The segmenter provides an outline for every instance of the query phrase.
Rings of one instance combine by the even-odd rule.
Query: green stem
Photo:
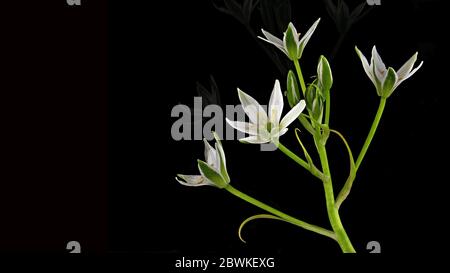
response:
[[[305,161],[299,157],[282,144],[279,141],[278,145],[278,149],[298,164],[307,170],[313,175],[318,178],[322,180],[323,178],[323,176],[317,168],[311,166]]]
[[[330,109],[331,105],[330,98],[330,90],[325,90],[326,95],[325,93],[326,99],[325,97],[326,102],[325,115],[325,124],[328,125],[329,125],[330,115]]]
[[[296,70],[300,83],[303,94],[304,95],[305,95],[306,89],[306,87],[302,73],[299,63],[300,62],[296,59],[295,58],[294,63]]]
[[[354,253],[356,252],[352,245],[350,240],[341,222],[337,207],[335,205],[335,199],[334,195],[332,182],[331,177],[326,150],[325,146],[317,136],[314,138],[322,166],[323,172],[326,178],[323,182],[324,189],[326,201],[326,205],[328,217],[333,230],[335,232],[337,240],[341,248],[344,253]]]
[[[304,168],[308,170],[310,170],[310,167],[308,163],[299,157],[282,144],[280,143],[278,143],[278,149],[297,163]]]
[[[382,97],[381,96],[379,106],[374,120],[372,124],[371,128],[359,155],[356,162],[356,171],[357,171],[369,147],[374,136],[382,116],[382,114],[384,110],[386,102],[386,98]]]
[[[236,189],[230,185],[226,186],[228,187],[223,188],[232,194],[260,208],[287,221],[293,224],[305,229],[328,237],[336,240],[335,234],[331,231],[321,227],[307,223],[296,218],[286,214],[266,204],[261,202],[246,194]]]
[[[341,139],[345,146],[346,146],[349,158],[350,165],[349,170],[349,175],[344,185],[339,193],[336,198],[335,205],[338,210],[343,202],[348,196],[351,190],[356,174],[356,169],[353,155],[351,149],[346,140],[342,134],[335,130],[330,130],[330,132],[332,132],[338,135]]]

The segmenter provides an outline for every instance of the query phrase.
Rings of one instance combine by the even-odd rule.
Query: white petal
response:
[[[208,143],[206,139],[204,139],[205,149],[204,154],[207,164],[213,166],[211,167],[216,168],[217,165],[215,165],[217,161],[217,153],[215,149]]]
[[[272,126],[278,126],[282,113],[284,104],[283,101],[283,96],[281,90],[280,84],[278,80],[276,80],[275,83],[269,102],[268,114],[270,122],[272,123]]]
[[[255,99],[244,92],[242,90],[238,89],[238,95],[243,108],[245,112],[249,118],[252,123],[258,126],[265,125],[267,124],[267,119],[268,121],[267,115],[263,108],[262,107]]]
[[[257,37],[260,38],[262,40],[274,45],[279,49],[285,54],[288,56],[288,54],[285,48],[284,49],[283,41],[268,32],[267,32],[262,29],[262,31],[264,35],[267,39],[264,38],[260,36]]]
[[[406,76],[406,77],[400,80],[398,80],[394,88],[394,89],[400,85],[403,81],[407,79],[416,73],[421,67],[423,63],[423,61],[418,65],[420,66],[418,66],[407,75]]]
[[[355,46],[355,50],[356,50],[359,57],[363,66],[363,68],[365,72],[369,78],[373,83],[376,87],[376,83],[374,77],[372,73],[372,69],[369,64],[366,58],[360,50],[356,47]]]
[[[319,17],[314,23],[300,40],[298,45],[299,45],[299,56],[297,57],[301,57],[303,50],[309,41],[311,37],[318,25],[321,19]]]
[[[249,136],[251,137],[242,138],[238,140],[245,143],[257,144],[261,144],[270,142],[270,140],[269,138],[265,138],[258,136]]]
[[[254,124],[245,122],[237,121],[232,121],[227,118],[226,117],[226,122],[232,127],[242,132],[252,135],[258,135],[258,127]]]
[[[410,72],[404,80],[410,77],[416,73],[421,67],[423,65],[423,61],[421,61],[421,63],[414,69]]]
[[[382,60],[377,51],[376,46],[374,46],[372,50],[372,62],[374,66],[375,75],[379,81],[383,84],[384,84],[384,81],[387,75],[387,70],[385,65]]]
[[[280,136],[284,135],[288,130],[288,128],[284,128],[280,130],[278,134]]]
[[[397,75],[400,81],[401,80],[405,78],[406,78],[411,71],[417,59],[417,57],[418,53],[416,52],[401,68],[397,71]]]
[[[267,38],[265,39],[261,37],[260,38],[269,42],[270,43],[274,44],[274,45],[282,47],[283,45],[283,44],[282,40],[268,32],[263,29],[261,29],[263,35]]]
[[[217,156],[220,160],[219,159],[218,170],[217,168],[218,174],[219,172],[228,183],[230,180],[226,170],[226,163],[225,154],[223,148],[219,142],[216,142],[215,146],[218,153]],[[225,173],[222,173],[221,167],[222,163],[221,165],[222,162],[225,170]]]
[[[302,100],[296,105],[285,115],[281,121],[280,125],[280,129],[281,131],[285,128],[286,128],[296,119],[297,119],[304,109],[306,104],[305,101],[306,100]]]
[[[208,185],[215,186],[214,184],[200,175],[186,175],[178,174],[179,177],[183,179],[184,180],[182,180],[177,177],[174,178],[181,184],[187,186],[192,186],[196,187],[197,186],[201,186]]]

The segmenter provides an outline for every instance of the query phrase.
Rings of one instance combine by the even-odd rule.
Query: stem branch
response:
[[[285,220],[293,224],[305,229],[328,237],[336,241],[336,235],[331,231],[326,229],[300,220],[296,218],[286,214],[266,204],[261,202],[246,194],[236,189],[230,185],[226,186],[228,187],[223,188],[232,194],[264,210]]]

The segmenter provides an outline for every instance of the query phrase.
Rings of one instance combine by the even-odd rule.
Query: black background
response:
[[[85,253],[149,253],[156,256],[235,255],[291,257],[307,253],[339,253],[339,247],[333,241],[284,223],[262,220],[250,223],[243,232],[248,244],[239,242],[237,228],[242,220],[261,211],[223,191],[210,187],[190,188],[179,185],[174,179],[176,173],[196,174],[196,159],[204,157],[202,141],[173,141],[170,133],[171,125],[177,119],[169,117],[172,107],[179,103],[192,106],[197,81],[206,85],[210,74],[216,78],[223,104],[238,104],[235,88],[239,87],[265,105],[276,78],[284,85],[285,79],[260,48],[276,49],[252,38],[244,27],[233,18],[217,11],[209,1],[113,1],[84,1],[80,7],[68,7],[64,1],[24,1],[2,7],[3,43],[2,103],[4,146],[1,152],[5,162],[2,167],[0,250],[4,252],[67,252],[64,245],[71,240],[79,240]],[[441,1],[382,1],[382,5],[374,8],[351,29],[331,64],[334,75],[331,126],[346,135],[355,155],[359,150],[370,127],[379,100],[353,49],[356,44],[367,56],[375,43],[386,64],[398,68],[417,50],[424,67],[398,88],[388,102],[379,130],[360,169],[351,194],[341,209],[342,220],[356,249],[364,254],[367,242],[374,240],[381,242],[382,252],[388,254],[428,252],[443,243],[441,235],[445,232],[446,186],[446,89],[443,37],[446,13]],[[234,141],[223,141],[233,186],[262,201],[309,222],[328,227],[322,186],[280,152],[260,152],[258,145],[244,145]],[[338,34],[321,1],[291,1],[293,21],[302,34],[319,16],[323,19],[305,50],[301,63],[306,78],[314,75],[318,56],[329,56],[338,38]],[[348,164],[344,148],[336,137],[329,141],[329,152],[336,192],[346,177]],[[282,139],[292,150],[300,152],[291,129]],[[256,14],[250,23],[259,35],[261,20]],[[348,1],[351,8],[357,3]]]

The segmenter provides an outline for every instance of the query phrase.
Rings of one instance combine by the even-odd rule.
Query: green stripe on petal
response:
[[[201,160],[197,160],[198,164],[198,168],[203,177],[214,183],[217,187],[222,188],[226,187],[228,184],[220,174],[218,173],[210,166],[205,162]]]
[[[392,93],[394,89],[394,87],[397,81],[397,75],[395,71],[392,67],[389,67],[385,80],[383,86],[383,92],[382,96],[386,98],[388,98]]]

